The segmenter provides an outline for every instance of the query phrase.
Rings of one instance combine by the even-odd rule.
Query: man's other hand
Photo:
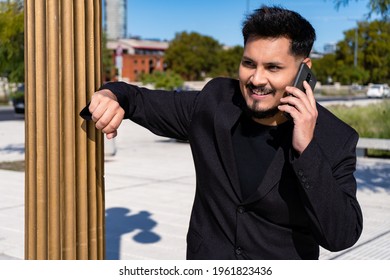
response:
[[[92,115],[92,121],[94,121],[97,129],[102,130],[102,132],[106,134],[107,139],[111,139],[117,136],[117,131],[123,119],[125,113],[123,109],[119,104],[115,95],[109,90],[104,89],[94,93],[89,106],[89,110]]]

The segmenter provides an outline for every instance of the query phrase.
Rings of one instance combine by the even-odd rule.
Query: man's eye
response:
[[[274,65],[270,65],[269,67],[268,65],[268,70],[272,72],[275,72],[280,70],[281,68],[281,67]]]
[[[252,61],[248,60],[242,60],[242,62],[241,62],[243,66],[247,67],[251,67],[251,68],[255,67],[255,65]]]

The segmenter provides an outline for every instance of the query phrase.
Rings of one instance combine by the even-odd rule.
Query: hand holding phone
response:
[[[317,80],[315,76],[311,70],[307,65],[306,63],[301,63],[296,77],[294,82],[293,86],[299,89],[304,92],[305,92],[304,85],[303,87],[303,82],[306,80],[312,89],[313,90],[314,90]]]
[[[301,63],[298,72],[294,81],[293,86],[299,89],[305,93],[305,89],[302,82],[307,81],[313,91],[315,87],[317,80],[314,74],[311,70],[307,65],[306,63]],[[290,120],[292,120],[292,118],[289,114],[285,112],[284,115]]]
[[[302,64],[300,67],[295,79],[293,86],[288,86],[286,89],[288,95],[282,98],[281,97],[279,108],[291,122],[293,125],[292,142],[292,146],[295,152],[299,155],[303,153],[313,139],[318,116],[317,103],[314,97],[313,92],[309,90],[309,85],[313,90],[316,82],[316,79],[314,75],[306,64]],[[305,85],[309,92],[305,92],[304,81],[307,81],[308,85]]]

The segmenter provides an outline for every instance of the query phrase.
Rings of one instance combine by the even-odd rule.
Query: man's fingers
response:
[[[116,137],[117,135],[117,130],[114,131],[114,132],[106,134],[106,138],[108,139],[112,139]]]
[[[120,125],[123,118],[120,114],[117,114],[107,122],[100,120],[99,121],[96,125],[97,128],[102,130],[103,133],[109,134],[117,130]]]
[[[91,111],[92,116],[92,120],[97,124],[95,124],[96,128],[101,129],[106,126],[109,122],[110,120],[108,115],[104,113],[106,112],[106,106],[98,106],[92,113]]]
[[[95,127],[105,133],[108,139],[114,138],[117,134],[117,130],[123,119],[125,111],[120,106],[116,98],[110,91],[106,90],[102,90],[95,93],[92,98],[89,108],[92,115],[92,119],[95,123]]]
[[[105,89],[98,91],[93,94],[89,107],[91,114],[97,110],[95,109],[97,109],[102,106],[107,106],[112,101],[117,101],[117,100],[114,94],[110,91],[106,89]]]
[[[306,93],[309,101],[312,107],[316,107],[316,101],[315,99],[313,90],[307,81],[304,81],[303,84],[305,88]]]

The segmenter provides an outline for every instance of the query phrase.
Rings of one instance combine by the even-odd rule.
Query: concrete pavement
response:
[[[115,140],[116,156],[106,156],[105,170],[106,200],[106,227],[107,259],[136,259],[140,260],[157,259],[185,259],[185,240],[194,192],[195,178],[189,145],[156,136],[129,121],[124,121]],[[332,253],[322,249],[320,259],[356,259],[371,260],[390,259],[390,160],[380,160],[359,158],[356,175],[358,182],[358,197],[364,213],[364,228],[362,236],[355,246],[342,252]],[[0,259],[24,259],[24,172],[0,170],[0,252]],[[19,120],[0,121],[0,161],[24,160],[24,120]],[[113,144],[106,141],[107,146],[110,150]]]

